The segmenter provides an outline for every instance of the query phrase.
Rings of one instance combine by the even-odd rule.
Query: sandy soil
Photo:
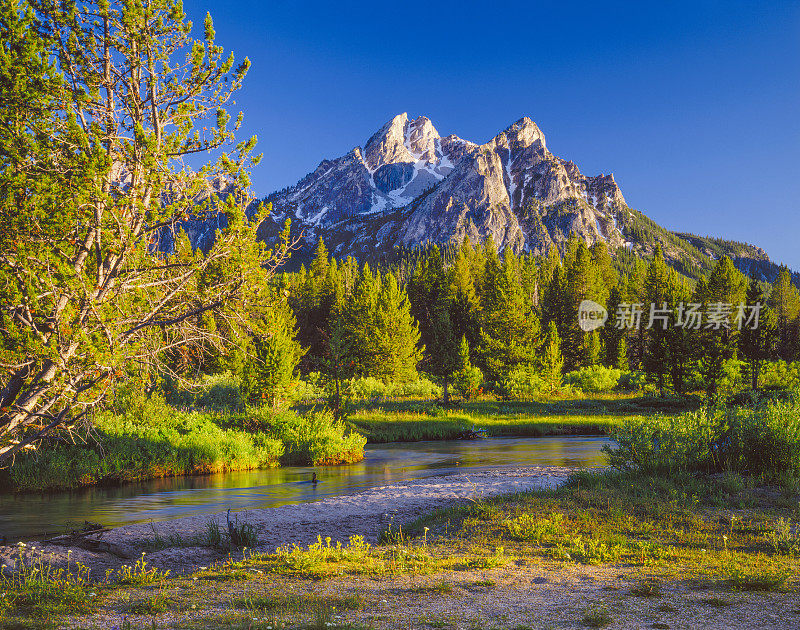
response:
[[[316,502],[275,508],[240,511],[236,513],[240,522],[246,522],[254,526],[258,534],[258,548],[271,551],[278,546],[289,544],[306,545],[316,541],[318,535],[346,542],[351,535],[362,535],[373,541],[389,523],[402,524],[438,508],[472,499],[528,490],[555,487],[563,483],[573,469],[561,467],[525,467],[456,474],[393,483],[357,494],[329,498]],[[79,562],[89,567],[95,579],[102,579],[108,569],[117,569],[124,564],[131,564],[158,538],[174,545],[146,554],[147,564],[176,573],[183,573],[212,563],[223,556],[210,547],[186,546],[187,542],[207,534],[209,520],[214,520],[226,531],[225,513],[181,518],[158,523],[136,524],[118,528],[93,538],[111,544],[117,552],[123,552],[129,559],[110,553],[88,551],[84,549],[29,543],[25,547],[11,546],[0,547],[0,563],[11,567],[22,557],[27,564],[43,556],[55,567],[67,566],[68,562]]]

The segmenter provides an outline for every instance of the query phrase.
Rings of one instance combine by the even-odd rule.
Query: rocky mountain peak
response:
[[[442,151],[440,145],[440,136],[430,120],[424,115],[410,121],[406,112],[396,116],[388,122],[375,134],[367,141],[364,151],[364,162],[368,169],[373,172],[385,165],[403,163],[411,165],[421,160],[429,165],[442,157]]]
[[[403,162],[414,162],[405,144],[405,137],[408,124],[408,117],[405,112],[396,116],[386,124],[368,140],[364,148],[364,162],[370,171],[374,171],[385,164]]]
[[[503,132],[506,136],[512,148],[526,148],[539,143],[542,150],[546,149],[545,137],[543,133],[536,124],[529,117],[523,117],[511,125]]]
[[[351,235],[332,248],[335,254],[359,253],[412,246],[426,241],[439,242],[468,238],[477,241],[492,237],[500,248],[510,247],[517,251],[546,251],[550,246],[563,244],[572,230],[592,243],[601,239],[616,247],[627,241],[615,222],[625,200],[611,176],[585,177],[574,163],[553,156],[546,147],[544,134],[530,118],[522,117],[485,144],[479,145],[452,135],[442,137],[429,118],[402,113],[393,117],[368,139],[362,152],[358,147],[345,156],[324,162],[295,186],[267,197],[273,204],[275,218],[292,217],[302,227],[310,245],[321,235],[329,242],[331,230]]]

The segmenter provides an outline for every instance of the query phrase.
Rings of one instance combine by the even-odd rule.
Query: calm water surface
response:
[[[350,494],[398,480],[421,478],[461,471],[526,465],[600,466],[607,462],[600,449],[610,440],[600,437],[569,436],[533,438],[495,438],[471,441],[439,441],[367,445],[363,462],[346,466],[309,468],[303,467],[285,467],[279,469],[224,473],[199,477],[181,477],[149,481],[108,488],[93,488],[71,492],[19,495],[0,495],[0,537],[4,536],[10,541],[63,530],[67,523],[89,521],[113,527],[136,522],[158,521],[200,514],[242,509],[275,507],[318,500],[330,496]],[[322,481],[315,486],[308,482],[313,469]]]

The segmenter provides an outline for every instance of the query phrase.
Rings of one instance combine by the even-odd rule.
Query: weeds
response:
[[[661,583],[657,580],[652,579],[641,581],[630,590],[629,593],[634,596],[649,598],[660,597],[662,596],[661,589]]]
[[[594,606],[586,610],[583,619],[584,625],[594,628],[600,628],[609,625],[613,620],[607,608],[600,606]]]
[[[764,567],[751,567],[739,562],[730,563],[723,567],[724,583],[734,590],[755,591],[777,591],[785,588],[791,572],[781,567],[768,566]]]
[[[797,557],[800,556],[800,528],[797,524],[793,525],[791,521],[787,519],[781,518],[775,524],[773,530],[766,532],[766,537],[776,553],[780,553]]]
[[[148,567],[145,557],[144,551],[138,561],[133,565],[123,565],[116,574],[110,571],[106,576],[107,580],[115,577],[118,584],[125,585],[140,586],[162,581],[168,577],[170,570],[162,571],[153,566]]]
[[[37,618],[47,618],[58,615],[71,614],[83,615],[90,614],[95,608],[98,589],[92,585],[89,579],[89,568],[79,563],[71,563],[68,556],[68,564],[66,568],[54,569],[41,555],[31,564],[25,563],[23,553],[24,543],[20,543],[19,557],[11,568],[4,565],[0,568],[0,613],[21,614]]]

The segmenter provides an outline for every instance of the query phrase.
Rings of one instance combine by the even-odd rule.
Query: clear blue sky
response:
[[[541,128],[553,153],[573,161],[588,175],[613,172],[629,204],[667,228],[742,240],[764,247],[773,260],[800,267],[800,2],[591,2],[583,3],[527,2],[281,2],[188,0],[184,7],[198,27],[207,9],[214,17],[218,43],[253,64],[236,106],[245,112],[244,134],[257,134],[264,158],[253,174],[255,192],[260,196],[296,182],[325,158],[334,158],[359,145],[397,112],[428,116],[442,135],[451,134],[484,143],[521,116],[530,116]]]

